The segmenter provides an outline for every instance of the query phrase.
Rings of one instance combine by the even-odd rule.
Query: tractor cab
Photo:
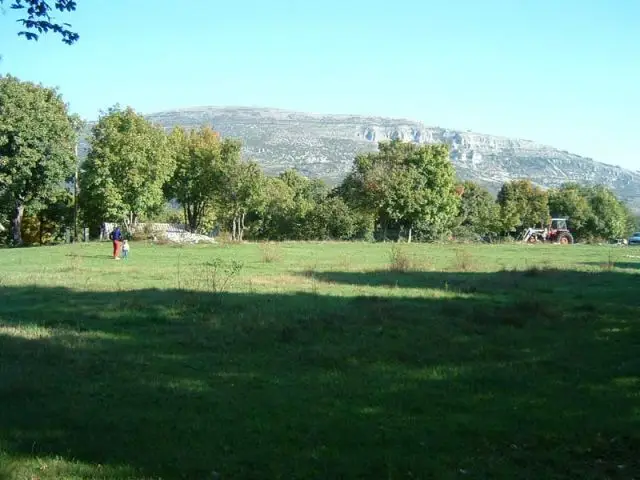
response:
[[[568,231],[567,220],[566,218],[552,218],[551,221],[550,231],[557,231],[559,230],[564,231]]]
[[[557,243],[566,244],[570,244],[574,243],[574,239],[568,227],[567,218],[552,218],[550,226],[548,233],[548,240]]]

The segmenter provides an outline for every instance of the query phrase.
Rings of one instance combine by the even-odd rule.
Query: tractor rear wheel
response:
[[[557,237],[558,242],[561,244],[573,244],[574,240],[572,234],[569,232],[560,232]]]

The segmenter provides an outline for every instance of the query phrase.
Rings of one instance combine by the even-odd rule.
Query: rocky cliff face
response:
[[[331,183],[337,183],[347,174],[357,153],[377,150],[378,141],[398,138],[418,143],[444,142],[450,145],[452,160],[460,177],[477,181],[495,192],[505,180],[527,178],[540,185],[549,187],[572,181],[589,184],[596,183],[604,184],[615,190],[618,195],[636,206],[640,206],[640,173],[605,164],[531,141],[426,126],[416,121],[375,117],[342,115],[319,115],[272,109],[246,108],[221,108],[203,107],[168,111],[148,115],[149,119],[169,128],[178,125],[193,127],[205,124],[210,125],[224,136],[236,137],[242,140],[246,157],[257,160],[267,173],[278,173],[292,166],[305,175],[322,178]]]

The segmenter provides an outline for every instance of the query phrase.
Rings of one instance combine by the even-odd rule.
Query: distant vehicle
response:
[[[553,218],[550,225],[545,228],[528,228],[522,235],[522,240],[527,243],[550,242],[564,244],[574,244],[574,238],[567,225],[567,218]]]
[[[640,232],[635,232],[629,237],[628,241],[628,245],[640,245]]]

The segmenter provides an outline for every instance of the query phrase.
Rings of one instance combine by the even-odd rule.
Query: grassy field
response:
[[[505,245],[468,247],[416,245],[399,249],[389,244],[286,244],[191,247],[133,245],[129,261],[109,260],[109,243],[0,251],[0,480],[85,478],[288,479],[571,479],[640,478],[640,248]]]

